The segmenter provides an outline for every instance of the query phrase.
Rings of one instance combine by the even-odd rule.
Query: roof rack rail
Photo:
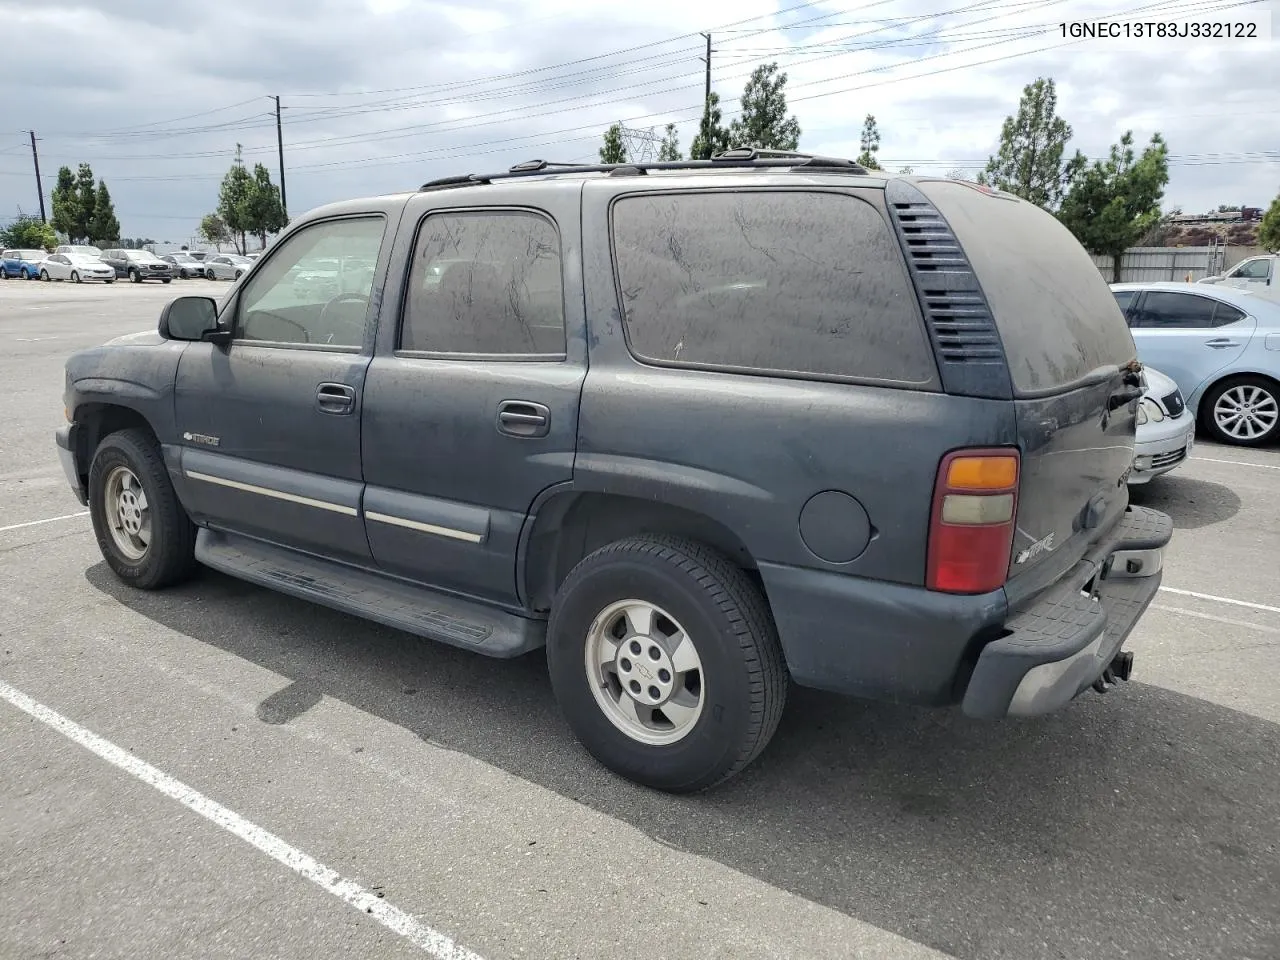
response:
[[[865,174],[869,172],[865,167],[851,160],[797,152],[756,148],[738,148],[718,154],[709,160],[695,160],[639,162],[635,161],[609,164],[583,164],[557,163],[544,160],[532,160],[517,164],[502,173],[456,175],[426,182],[420,187],[421,191],[491,183],[496,180],[552,175],[558,173],[604,173],[612,176],[643,175],[654,170],[741,169],[770,168],[817,168],[847,172],[853,174]]]

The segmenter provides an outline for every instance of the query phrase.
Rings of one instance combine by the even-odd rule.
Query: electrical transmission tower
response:
[[[623,126],[621,132],[628,159],[637,162],[650,162],[656,159],[662,142],[662,137],[651,127],[647,129],[630,128]]]

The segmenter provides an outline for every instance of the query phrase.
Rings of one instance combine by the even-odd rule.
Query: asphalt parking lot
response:
[[[1199,442],[1191,462],[1134,497],[1176,518],[1162,592],[1133,635],[1134,681],[1042,720],[985,724],[951,713],[868,704],[797,690],[771,747],[745,774],[709,795],[675,798],[637,788],[602,771],[573,740],[554,708],[542,656],[491,662],[208,573],[177,590],[145,595],[120,586],[100,558],[86,515],[65,485],[51,437],[62,418],[63,358],[75,349],[153,326],[164,301],[184,291],[226,292],[230,284],[199,280],[142,286],[0,283],[0,374],[9,406],[0,428],[0,694],[0,823],[0,957],[228,957],[739,958],[990,958],[1066,960],[1124,957],[1274,960],[1280,947],[1280,449],[1246,450]]]

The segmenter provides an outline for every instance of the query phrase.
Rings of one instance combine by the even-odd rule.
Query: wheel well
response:
[[[76,448],[76,465],[82,480],[87,483],[89,468],[96,450],[102,439],[117,431],[136,428],[145,430],[154,438],[155,433],[146,419],[134,409],[111,404],[90,403],[79,406],[75,411],[77,425]]]
[[[731,530],[712,518],[681,508],[631,497],[599,494],[564,493],[553,498],[540,508],[530,535],[523,565],[523,578],[526,595],[535,610],[548,611],[556,590],[579,561],[603,545],[646,532],[683,536],[702,542],[720,551],[745,571],[757,586],[762,587],[754,559],[746,546]]]

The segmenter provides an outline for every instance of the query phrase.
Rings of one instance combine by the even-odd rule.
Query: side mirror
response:
[[[231,340],[231,332],[220,328],[217,321],[217,303],[213,298],[198,296],[183,296],[170,301],[162,311],[159,324],[159,333],[167,339],[225,344]]]

